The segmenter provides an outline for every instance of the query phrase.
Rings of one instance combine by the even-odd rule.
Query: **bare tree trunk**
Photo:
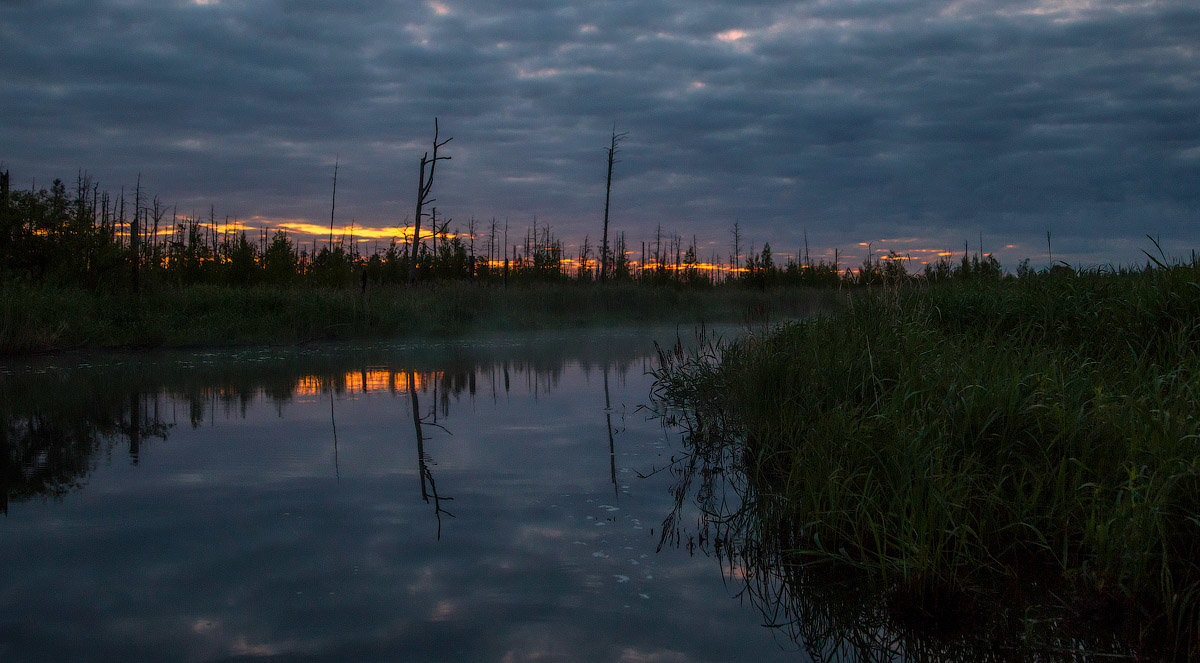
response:
[[[733,270],[735,278],[738,275],[740,268],[741,240],[740,223],[736,219],[733,228],[734,255],[733,262]]]
[[[435,262],[437,258],[437,253],[438,231],[439,231],[436,212],[438,211],[435,205],[431,212],[431,226],[432,230],[431,243],[431,251]]]
[[[599,279],[601,282],[606,281],[609,256],[608,243],[608,231],[611,189],[613,168],[618,147],[618,143],[627,136],[627,132],[617,133],[614,125],[610,145],[607,151],[607,164],[606,195],[604,211],[601,253],[601,259]]]
[[[162,206],[159,198],[155,196],[152,203],[153,209],[152,213],[153,223],[153,229],[150,238],[151,246],[150,257],[152,269],[156,269],[160,267],[158,238],[159,226],[162,219],[165,214],[165,210]]]
[[[140,264],[139,245],[140,192],[140,174],[139,174],[135,191],[135,201],[134,212],[130,227],[130,248],[132,259],[132,268],[131,272],[133,293],[139,293],[139,268]]]
[[[215,267],[220,265],[218,249],[218,238],[215,223],[215,205],[210,205],[210,215],[208,227],[210,242],[211,240],[213,263]]]
[[[469,256],[468,261],[469,273],[469,277],[473,279],[475,275],[475,246],[476,224],[474,217],[471,216],[468,223],[469,247]]]
[[[334,215],[336,204],[336,188],[339,159],[338,155],[335,155],[335,168],[333,178],[331,204],[331,211],[330,232],[328,244],[329,251],[332,251],[332,245],[334,230]]]
[[[439,148],[450,142],[451,138],[439,142],[439,130],[437,118],[435,118],[435,132],[433,142],[433,154],[432,159],[427,151],[420,160],[420,172],[414,220],[414,230],[409,265],[408,283],[410,287],[415,284],[416,272],[416,264],[420,242],[420,228],[423,209],[426,203],[434,202],[429,197],[433,183],[437,160],[448,160],[452,157],[445,156],[439,157],[438,152]],[[428,179],[426,175],[426,169],[428,165]]]

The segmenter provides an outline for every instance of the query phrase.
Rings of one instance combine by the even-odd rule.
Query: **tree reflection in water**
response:
[[[431,427],[449,434],[444,422],[450,416],[451,404],[464,396],[473,400],[489,383],[493,402],[517,386],[523,373],[527,390],[536,395],[557,388],[566,360],[577,361],[586,369],[602,367],[609,432],[610,474],[616,489],[611,404],[608,400],[609,373],[614,367],[620,377],[643,355],[630,343],[619,344],[615,360],[612,349],[567,338],[558,344],[513,344],[499,348],[445,347],[438,353],[386,346],[368,349],[281,352],[256,350],[223,353],[167,353],[161,356],[66,357],[44,360],[68,365],[7,367],[0,383],[0,512],[7,513],[10,504],[40,497],[59,498],[82,487],[99,460],[112,458],[112,449],[127,446],[129,463],[139,464],[150,441],[165,441],[172,427],[183,421],[196,428],[218,417],[245,417],[250,403],[263,400],[273,403],[277,411],[298,398],[329,398],[329,420],[334,456],[333,475],[340,477],[336,401],[349,394],[378,392],[409,400],[417,450],[421,500],[433,505],[439,539],[443,515],[454,517],[444,506],[453,499],[439,492],[433,469],[437,466],[427,448]]]
[[[135,465],[139,462],[143,444],[151,438],[165,440],[170,425],[160,419],[160,395],[133,391],[99,393],[87,403],[73,403],[69,391],[42,407],[12,411],[12,398],[4,398],[3,424],[0,428],[0,512],[7,513],[10,501],[18,502],[37,497],[58,498],[83,486],[97,455],[108,456],[115,447],[127,445],[130,462]]]
[[[456,398],[466,389],[473,397],[476,387],[476,365],[453,371],[369,370],[364,368],[309,375],[304,367],[260,372],[253,377],[242,374],[244,367],[231,366],[221,379],[213,381],[207,371],[195,376],[186,370],[149,379],[119,369],[113,372],[35,373],[17,381],[6,381],[0,391],[0,512],[7,513],[9,503],[40,497],[57,498],[82,487],[97,458],[110,457],[114,448],[127,445],[130,464],[139,464],[144,444],[153,439],[165,441],[181,406],[191,427],[198,427],[220,410],[245,415],[247,405],[257,398],[267,398],[280,407],[302,394],[329,394],[330,422],[335,458],[334,474],[338,476],[335,395],[381,387],[395,395],[406,394],[411,400],[421,482],[421,499],[434,503],[439,535],[442,514],[452,516],[441,504],[452,499],[438,494],[431,468],[433,464],[424,448],[426,426],[448,432],[437,420],[439,406],[443,417],[448,416],[451,396]],[[433,389],[433,404],[428,413],[421,414],[418,394],[421,389]]]
[[[436,423],[437,401],[436,391],[434,398],[435,404],[428,416],[433,418],[433,423],[428,424],[420,412],[419,399],[416,387],[416,376],[414,372],[408,371],[408,389],[412,407],[412,419],[414,424],[417,447],[417,458],[419,469],[422,500],[427,503],[432,502],[437,523],[437,539],[441,539],[442,514],[453,517],[452,513],[442,508],[442,501],[450,501],[454,498],[439,496],[434,478],[430,466],[432,462],[427,455],[424,448],[425,439],[423,425],[432,425],[444,431],[447,429]],[[448,415],[448,399],[444,405],[445,409]],[[470,384],[474,385],[474,370]]]

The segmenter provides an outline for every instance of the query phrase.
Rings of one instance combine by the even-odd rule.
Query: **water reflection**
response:
[[[434,398],[435,404],[430,413],[423,416],[420,409],[416,377],[411,370],[408,374],[408,389],[412,407],[412,418],[417,446],[417,457],[421,486],[421,498],[427,504],[432,502],[437,523],[437,539],[441,539],[442,514],[453,517],[452,513],[442,508],[442,501],[452,501],[451,497],[439,496],[434,478],[430,468],[433,463],[425,451],[423,426],[427,424],[426,417],[433,418],[431,425],[446,430],[437,423],[437,400],[436,391]],[[472,371],[469,383],[472,387],[470,394],[474,395],[474,375]],[[448,415],[448,400],[443,401],[443,412]]]
[[[7,513],[10,503],[41,497],[56,498],[83,487],[98,458],[110,458],[115,448],[127,447],[129,463],[138,465],[144,445],[166,440],[182,415],[193,430],[212,423],[216,417],[245,419],[249,406],[262,399],[272,404],[279,418],[288,404],[328,397],[334,476],[340,478],[336,399],[379,393],[405,397],[411,405],[421,500],[433,505],[440,537],[441,516],[454,517],[443,505],[454,498],[439,494],[432,469],[437,464],[426,449],[429,428],[451,436],[443,421],[450,416],[452,403],[477,397],[481,380],[491,388],[487,396],[494,402],[511,394],[518,384],[537,399],[557,388],[569,359],[587,372],[597,368],[602,372],[610,457],[610,482],[617,491],[609,373],[625,377],[636,363],[644,373],[645,353],[631,350],[633,342],[577,344],[577,339],[541,340],[535,344],[507,338],[501,345],[331,346],[303,351],[273,349],[247,350],[232,355],[167,353],[143,359],[124,355],[63,357],[4,368],[0,394],[0,511]],[[419,370],[434,364],[446,368]],[[429,398],[422,410],[421,397]]]
[[[225,660],[259,655],[291,660],[661,660],[794,660],[759,626],[757,616],[730,599],[710,560],[671,549],[655,555],[658,519],[671,507],[664,475],[638,480],[636,474],[666,461],[674,441],[636,409],[649,390],[650,339],[643,331],[598,335],[537,335],[443,343],[170,353],[144,357],[82,355],[47,358],[0,366],[0,408],[7,510],[0,523],[0,660]]]
[[[157,394],[146,394],[133,387],[123,390],[106,391],[81,403],[70,400],[72,385],[55,385],[63,390],[52,399],[38,400],[50,385],[36,386],[6,382],[0,402],[3,406],[3,424],[0,428],[0,512],[7,514],[11,502],[19,502],[40,496],[59,497],[82,486],[94,464],[94,456],[111,454],[115,447],[125,446],[131,464],[138,465],[143,445],[154,439],[164,440],[171,425],[160,418],[162,401]]]
[[[610,475],[615,497],[617,496],[619,487],[616,476],[616,461],[612,420],[612,407],[609,386],[609,369],[606,364],[603,368],[603,378],[605,401],[605,414],[609,445],[610,465]]]

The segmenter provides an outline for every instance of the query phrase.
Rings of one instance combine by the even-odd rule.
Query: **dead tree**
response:
[[[335,155],[335,167],[333,177],[333,181],[331,203],[331,212],[330,231],[328,245],[329,251],[332,251],[332,243],[334,231],[334,215],[336,204],[336,189],[338,168],[340,159],[339,159],[338,155]]]
[[[452,137],[439,142],[439,130],[437,118],[435,116],[435,133],[433,141],[433,154],[431,158],[427,151],[420,160],[420,172],[414,220],[414,229],[409,263],[408,286],[414,285],[416,277],[416,265],[420,240],[420,229],[424,205],[434,201],[429,195],[432,188],[437,160],[448,160],[452,157],[438,155],[439,148],[450,142]],[[425,171],[428,165],[428,177]]]
[[[734,279],[738,277],[740,270],[741,240],[740,221],[736,219],[732,229],[733,243],[733,247],[734,251],[731,262],[733,266],[733,273]]]
[[[610,145],[607,151],[607,166],[606,195],[604,211],[601,254],[601,261],[599,279],[602,283],[607,278],[607,266],[609,261],[608,252],[608,232],[610,201],[613,168],[615,161],[615,155],[618,149],[618,143],[627,136],[627,132],[617,133],[614,124]]]
[[[163,207],[159,198],[155,196],[152,202],[152,213],[153,227],[151,235],[150,263],[153,269],[157,269],[161,268],[158,237],[159,227],[162,220],[165,215],[165,207]]]
[[[140,245],[139,241],[140,237],[139,221],[141,210],[140,187],[140,173],[138,173],[137,186],[135,190],[135,203],[134,212],[129,230],[130,236],[130,251],[132,258],[131,268],[132,288],[135,294],[139,292]]]

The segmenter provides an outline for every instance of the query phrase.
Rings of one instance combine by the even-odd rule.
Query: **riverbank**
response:
[[[368,288],[365,293],[355,289],[211,286],[157,287],[134,296],[127,292],[101,293],[77,288],[6,286],[0,289],[0,355],[84,349],[226,346],[252,343],[293,344],[311,341],[429,336],[457,336],[484,331],[545,329],[640,324],[779,321],[806,315],[839,299],[838,291],[807,288],[663,287],[627,284],[533,283],[505,287],[441,281],[408,288],[397,286]]]
[[[688,426],[692,457],[732,456],[744,462],[743,537],[764,543],[795,569],[835,568],[871,581],[883,605],[928,615],[933,623],[966,622],[975,633],[1027,641],[1046,629],[1073,623],[1081,628],[1044,639],[1071,642],[1078,631],[1097,642],[1115,634],[1134,651],[1186,656],[1200,653],[1200,263],[1143,270],[1078,272],[1064,268],[1007,279],[879,289],[858,295],[847,308],[717,349],[664,352],[655,393],[665,415]]]

